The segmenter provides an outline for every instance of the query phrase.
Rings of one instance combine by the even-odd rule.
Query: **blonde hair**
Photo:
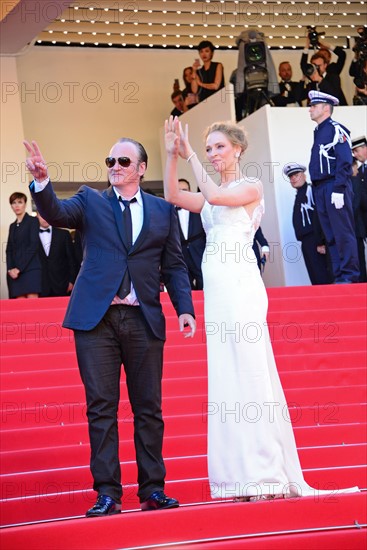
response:
[[[232,145],[236,145],[240,146],[241,150],[241,154],[247,149],[248,143],[243,129],[236,125],[230,122],[215,122],[208,127],[205,132],[205,141],[209,135],[214,132],[220,132],[224,134],[228,138]]]

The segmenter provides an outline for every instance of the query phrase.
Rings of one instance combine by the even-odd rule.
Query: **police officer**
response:
[[[348,129],[330,118],[334,107],[340,103],[336,97],[316,90],[310,90],[309,95],[310,102],[309,109],[311,119],[317,124],[314,134],[314,141],[311,152],[309,171],[314,190],[315,202],[321,226],[326,238],[331,258],[335,284],[358,282],[359,276],[359,264],[352,206],[352,159],[350,133]]]
[[[327,284],[332,282],[333,278],[328,269],[325,241],[321,229],[315,207],[311,184],[306,182],[306,167],[297,163],[290,163],[284,166],[283,172],[285,176],[289,178],[292,187],[296,190],[296,194],[293,209],[292,222],[297,240],[301,242],[301,248],[308,274],[312,285]]]

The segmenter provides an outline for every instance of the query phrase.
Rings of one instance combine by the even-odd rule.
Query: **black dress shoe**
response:
[[[163,491],[157,491],[152,493],[149,498],[145,501],[141,503],[141,508],[143,511],[150,510],[177,508],[179,506],[179,502],[176,499],[167,497]]]
[[[93,517],[106,516],[121,513],[121,505],[116,503],[112,498],[106,495],[99,495],[95,504],[95,505],[86,512],[86,517]]]

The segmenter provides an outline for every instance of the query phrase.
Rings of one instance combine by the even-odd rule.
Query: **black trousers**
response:
[[[140,307],[115,305],[110,307],[101,322],[91,331],[74,331],[76,349],[80,374],[85,387],[91,454],[90,466],[94,482],[93,488],[100,494],[108,495],[120,504],[122,493],[117,414],[120,396],[120,375],[122,362],[125,369],[128,393],[134,419],[134,439],[138,472],[138,495],[141,501],[146,500],[152,492],[164,489],[165,468],[162,456],[163,433],[164,429],[161,407],[161,388],[164,342],[154,337],[142,314]]]
[[[315,236],[311,233],[304,236],[301,242],[301,247],[307,271],[312,285],[329,284],[333,282],[333,277],[328,271],[327,256],[317,253],[317,244]]]

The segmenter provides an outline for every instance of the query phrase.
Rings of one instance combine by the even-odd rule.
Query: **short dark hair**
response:
[[[187,179],[183,178],[179,178],[178,181],[179,182],[183,182],[187,184],[190,191],[191,191],[191,187],[189,181]]]
[[[197,48],[198,50],[199,51],[205,48],[210,48],[211,51],[214,52],[215,48],[212,42],[211,42],[207,40],[204,40],[200,42]]]
[[[24,193],[20,192],[15,192],[11,194],[9,198],[9,203],[11,204],[17,199],[23,199],[26,204],[27,202],[27,197]]]
[[[174,91],[171,95],[171,99],[173,100],[175,97],[182,96],[182,92],[181,90],[178,90]]]
[[[120,137],[119,142],[120,143],[128,142],[134,144],[138,151],[139,163],[145,163],[147,168],[148,162],[148,156],[146,151],[142,144],[131,138],[121,138]]]

